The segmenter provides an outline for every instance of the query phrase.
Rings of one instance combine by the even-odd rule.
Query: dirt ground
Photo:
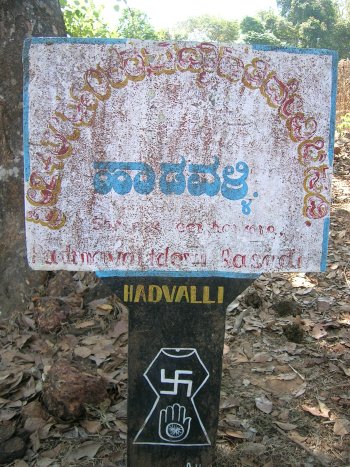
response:
[[[342,467],[350,466],[350,237],[350,133],[336,142],[341,151],[335,157],[331,230],[327,272],[314,274],[265,274],[231,304],[227,316],[221,402],[215,467],[257,466],[272,467],[303,466],[307,467],[326,466]],[[74,466],[125,466],[127,367],[127,311],[115,296],[110,296],[100,287],[96,288],[96,278],[90,274],[61,272],[50,276],[47,283],[33,294],[25,312],[15,311],[10,321],[0,321],[0,464],[19,467]],[[70,407],[75,414],[69,417],[58,403],[54,415],[48,413],[45,406],[52,400],[43,394],[43,385],[47,384],[53,362],[63,359],[63,366],[72,359],[80,369],[85,368],[88,382],[91,369],[97,376],[96,385],[103,384],[101,400],[92,400],[88,394],[80,394],[85,407]],[[5,450],[4,445],[12,452],[12,457]]]

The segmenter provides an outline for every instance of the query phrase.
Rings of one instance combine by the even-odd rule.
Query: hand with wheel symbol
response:
[[[190,428],[191,421],[191,417],[186,417],[186,408],[176,403],[171,406],[167,406],[166,409],[161,409],[159,417],[159,435],[162,440],[169,442],[173,442],[177,443],[183,440],[188,436]]]

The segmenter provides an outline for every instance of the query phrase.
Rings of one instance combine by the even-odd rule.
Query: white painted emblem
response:
[[[211,444],[207,433],[202,421],[194,400],[196,396],[205,384],[209,377],[209,373],[195,348],[162,348],[158,353],[144,373],[145,378],[157,397],[149,413],[134,440],[134,444],[190,446],[203,446]]]

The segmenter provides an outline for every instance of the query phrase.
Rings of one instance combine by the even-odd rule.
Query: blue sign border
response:
[[[23,121],[24,179],[28,182],[30,174],[29,135],[29,51],[31,44],[55,44],[59,43],[78,44],[115,44],[126,43],[128,39],[96,38],[41,37],[33,37],[25,40],[23,50],[23,71],[24,75],[23,88],[23,104],[24,108]],[[337,71],[338,59],[338,52],[325,49],[304,49],[288,47],[278,47],[256,44],[251,45],[253,50],[260,51],[283,52],[291,54],[318,55],[325,55],[332,56],[332,79],[331,102],[330,127],[328,155],[329,165],[332,167],[334,155],[334,141],[336,117]],[[161,271],[157,270],[137,271],[110,270],[106,271],[96,271],[97,277],[144,277],[148,276],[171,277],[222,277],[242,279],[256,278],[261,274],[218,271]],[[328,241],[330,225],[330,216],[324,219],[322,249],[320,267],[321,272],[325,272],[328,250]]]

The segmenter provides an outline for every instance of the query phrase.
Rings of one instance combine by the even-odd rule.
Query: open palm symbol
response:
[[[171,442],[178,442],[184,440],[188,436],[190,428],[191,421],[191,417],[186,417],[186,408],[176,403],[171,406],[167,406],[166,409],[161,409],[159,417],[159,434],[160,438],[166,441]]]

